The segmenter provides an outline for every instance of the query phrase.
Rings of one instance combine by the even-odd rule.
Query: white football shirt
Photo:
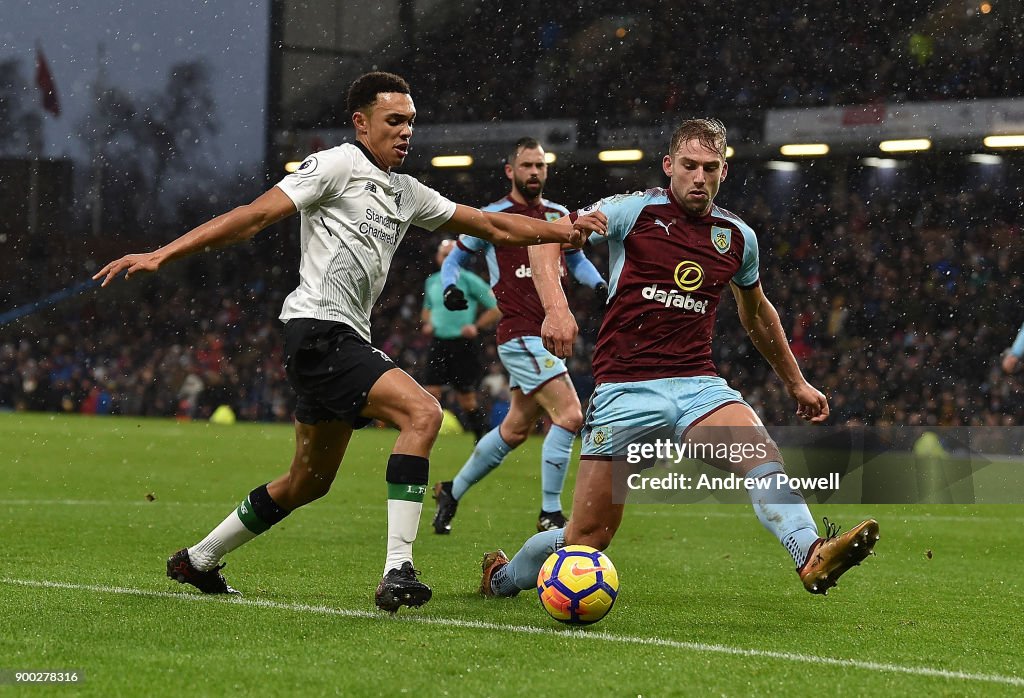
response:
[[[277,185],[295,204],[301,219],[300,285],[285,299],[279,319],[308,318],[344,322],[370,342],[370,311],[382,291],[395,251],[411,224],[433,231],[449,220],[455,212],[455,204],[411,176],[382,171],[358,144],[345,144],[308,156],[294,173],[288,175]]]

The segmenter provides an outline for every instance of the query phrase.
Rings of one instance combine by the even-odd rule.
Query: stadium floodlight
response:
[[[794,172],[800,169],[797,163],[786,161],[779,161],[773,160],[765,163],[765,167],[772,170],[783,172]]]
[[[444,155],[442,156],[436,156],[431,159],[432,166],[440,168],[470,167],[473,163],[473,158],[469,155]]]
[[[993,148],[1019,148],[1024,147],[1024,134],[1008,134],[1006,135],[991,135],[984,138],[983,142],[986,147]]]
[[[968,161],[976,164],[987,165],[999,165],[1003,162],[1003,158],[1001,156],[987,153],[975,153],[968,156]]]
[[[906,152],[921,151],[930,149],[932,144],[931,140],[926,138],[919,138],[915,139],[903,139],[882,141],[879,145],[879,149],[885,152]]]
[[[555,163],[557,159],[557,155],[552,152],[546,151],[544,155],[544,162],[547,164],[551,164]]]
[[[829,151],[829,145],[821,143],[807,143],[803,144],[787,144],[780,147],[780,153],[785,156],[819,156],[826,155]]]
[[[635,162],[641,160],[644,155],[643,151],[639,149],[626,149],[622,150],[606,150],[598,152],[598,159],[603,162]]]
[[[302,161],[291,161],[284,164],[284,169],[288,174],[295,172],[299,167],[302,163]]]
[[[727,146],[725,155],[727,159],[731,158],[735,155],[735,151],[733,147],[731,146]]]
[[[895,169],[901,166],[901,162],[900,161],[888,158],[864,157],[861,161],[865,166],[883,169]]]

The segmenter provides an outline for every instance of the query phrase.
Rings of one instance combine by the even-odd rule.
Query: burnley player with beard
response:
[[[295,453],[289,471],[253,490],[229,516],[194,546],[179,550],[167,560],[167,576],[210,594],[236,594],[220,573],[222,557],[277,524],[294,510],[325,495],[332,485],[353,431],[376,419],[395,425],[400,433],[384,469],[387,486],[387,544],[384,573],[374,593],[377,607],[393,613],[401,606],[420,606],[431,598],[431,589],[417,578],[412,552],[428,477],[428,457],[442,421],[439,403],[370,342],[370,312],[382,290],[394,254],[410,226],[477,235],[497,244],[524,245],[552,242],[582,245],[585,233],[605,231],[603,214],[578,224],[562,225],[457,205],[410,176],[392,172],[403,163],[409,151],[416,112],[407,82],[397,75],[375,71],[359,77],[350,88],[347,102],[356,141],[310,155],[297,170],[252,202],[210,220],[153,252],[127,255],[106,265],[95,276],[105,286],[118,276],[157,270],[168,262],[193,253],[247,240],[265,228],[300,212],[301,249],[298,287],[285,299],[280,317],[284,322],[284,359],[287,376],[298,396],[295,413]]]
[[[527,439],[542,411],[550,417],[552,423],[541,449],[542,496],[537,530],[561,529],[567,522],[562,512],[561,493],[568,469],[574,437],[582,424],[582,408],[562,359],[545,349],[539,335],[545,313],[532,280],[529,256],[525,249],[498,248],[476,237],[462,236],[441,267],[446,306],[454,310],[465,305],[462,292],[455,286],[461,268],[474,252],[485,251],[490,279],[502,316],[497,329],[498,355],[510,376],[511,406],[501,425],[485,434],[453,480],[440,482],[433,487],[437,508],[433,523],[435,533],[449,534],[457,505],[467,490],[500,465],[504,458]],[[558,220],[569,214],[567,209],[542,197],[548,173],[544,149],[534,138],[523,138],[516,142],[507,159],[504,171],[512,186],[509,195],[482,210],[511,213],[546,220]],[[608,286],[592,263],[579,250],[572,250],[558,257],[560,278],[567,267],[580,282],[595,289],[604,300]]]
[[[720,294],[729,286],[737,302],[739,318],[758,351],[767,359],[796,403],[796,414],[813,423],[823,422],[830,414],[825,396],[806,381],[789,347],[779,316],[761,288],[756,234],[738,216],[715,205],[714,199],[727,174],[725,126],[714,118],[685,121],[674,133],[662,166],[670,187],[606,198],[579,212],[599,210],[607,213],[611,271],[608,303],[593,359],[596,388],[586,416],[571,518],[565,530],[538,533],[509,561],[501,550],[485,554],[480,591],[486,595],[509,596],[535,586],[539,570],[550,553],[565,545],[588,545],[601,550],[608,547],[623,518],[625,486],[613,496],[613,461],[622,460],[630,445],[668,437],[675,443],[754,445],[751,457],[736,461],[708,459],[710,464],[745,478],[756,515],[792,557],[804,588],[811,593],[825,594],[847,570],[869,555],[878,537],[878,523],[868,518],[843,535],[825,519],[825,537],[821,538],[802,495],[784,482],[781,456],[752,407],[718,375],[710,348]],[[558,278],[558,246],[544,245],[531,254],[535,282],[547,313],[542,333],[546,347],[563,352],[577,332]]]

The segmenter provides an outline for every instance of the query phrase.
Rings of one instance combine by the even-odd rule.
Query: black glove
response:
[[[608,297],[608,285],[602,281],[594,287],[594,292],[596,297],[600,300],[602,304],[606,304]]]
[[[444,289],[443,298],[443,303],[446,308],[453,311],[464,310],[468,308],[468,303],[462,290],[458,288],[455,284],[451,284]]]

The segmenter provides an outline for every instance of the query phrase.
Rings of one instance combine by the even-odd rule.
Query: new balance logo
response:
[[[665,230],[667,236],[670,234],[669,229],[671,225],[676,221],[673,220],[666,224],[658,219],[654,219],[654,223]]]
[[[370,192],[373,193],[377,193],[377,187],[375,183],[371,182],[367,182],[367,183],[364,188],[365,190]]]

